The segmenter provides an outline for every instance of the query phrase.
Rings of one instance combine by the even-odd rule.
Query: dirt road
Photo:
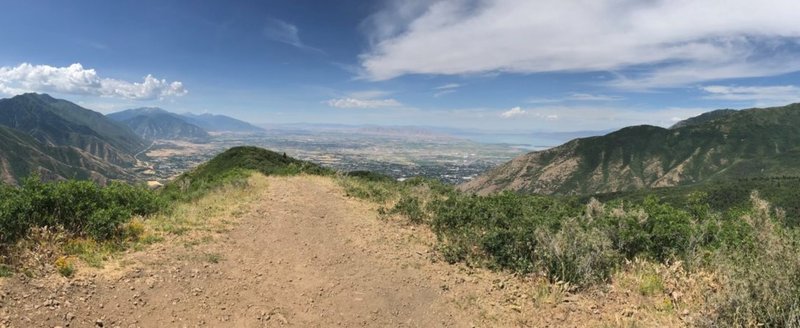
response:
[[[623,326],[630,322],[651,323],[658,326],[681,325],[670,312],[641,312],[642,306],[630,304],[632,293],[624,290],[576,295],[567,294],[554,284],[536,282],[508,274],[437,262],[431,252],[435,237],[423,226],[415,227],[398,218],[379,218],[375,205],[347,197],[331,178],[301,176],[297,177],[262,177],[249,196],[236,207],[212,202],[208,220],[227,222],[225,229],[212,228],[207,233],[182,235],[121,256],[105,265],[105,269],[79,268],[77,275],[69,280],[56,274],[31,279],[22,274],[0,280],[0,327],[366,327],[548,327]],[[639,313],[652,313],[642,318]]]
[[[222,232],[212,240],[189,242],[168,241],[123,256],[119,261],[123,266],[97,270],[87,268],[71,279],[53,275],[43,279],[9,278],[3,287],[2,315],[6,325],[16,327],[39,326],[105,327],[214,326],[243,327],[285,326],[308,327],[346,326],[419,327],[468,327],[486,320],[480,313],[468,311],[477,296],[466,297],[461,304],[451,295],[455,286],[477,279],[451,265],[432,263],[429,253],[431,239],[430,232],[403,224],[378,219],[374,206],[344,196],[339,187],[330,179],[315,177],[294,177],[290,178],[271,178],[229,231]]]

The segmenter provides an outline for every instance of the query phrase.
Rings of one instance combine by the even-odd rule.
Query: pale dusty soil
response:
[[[210,234],[213,238],[188,242],[184,239],[169,239],[140,251],[126,253],[103,269],[81,267],[74,278],[69,279],[53,274],[43,278],[29,279],[20,274],[0,282],[0,327],[95,327],[101,319],[103,327],[277,327],[281,326],[304,327],[544,327],[624,326],[634,320],[645,326],[680,325],[675,315],[657,315],[629,302],[637,297],[610,290],[564,296],[541,289],[553,290],[554,286],[506,274],[438,262],[432,250],[434,238],[426,228],[409,226],[398,218],[380,219],[375,205],[345,197],[340,187],[329,178],[303,177],[268,178],[266,186],[255,191],[254,199],[241,214],[229,213],[230,229]]]

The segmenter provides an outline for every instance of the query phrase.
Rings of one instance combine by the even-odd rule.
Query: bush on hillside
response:
[[[800,255],[800,233],[796,230],[787,229],[780,224],[781,219],[770,210],[769,204],[759,198],[756,193],[752,196],[753,208],[741,218],[750,229],[750,242],[740,243],[735,240],[726,240],[716,254],[715,269],[723,278],[724,286],[720,293],[711,295],[707,301],[710,316],[701,319],[700,324],[704,326],[737,326],[800,327]]]
[[[537,247],[535,252],[537,262],[549,279],[554,282],[559,281],[568,282],[577,286],[586,286],[605,281],[610,278],[617,266],[621,264],[621,256],[614,248],[611,240],[601,231],[595,228],[587,228],[583,226],[575,219],[568,219],[562,224],[560,229],[555,233],[545,230],[538,230],[536,234]]]
[[[560,227],[562,220],[573,216],[578,209],[549,197],[535,196],[522,196],[511,193],[503,193],[497,195],[481,197],[471,195],[453,194],[447,198],[435,201],[432,206],[433,212],[432,228],[437,235],[448,260],[466,260],[478,263],[484,263],[497,268],[528,272],[534,271],[536,262],[537,230],[543,229],[550,232],[556,232]]]
[[[422,202],[417,197],[406,195],[400,198],[400,199],[390,212],[393,214],[399,214],[403,215],[409,219],[411,223],[420,224],[427,221],[427,214],[423,208]]]
[[[156,194],[143,187],[133,186],[121,183],[113,183],[106,187],[102,187],[92,182],[72,180],[48,183],[43,182],[37,177],[31,177],[24,180],[19,188],[6,187],[2,188],[0,202],[0,243],[10,243],[22,237],[33,227],[63,227],[67,232],[81,236],[90,236],[99,240],[105,240],[114,237],[119,231],[119,227],[134,215],[148,215],[154,213],[163,207],[163,203]]]

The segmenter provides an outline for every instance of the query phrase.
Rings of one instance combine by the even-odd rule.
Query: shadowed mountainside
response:
[[[131,167],[137,162],[133,155],[145,147],[145,141],[137,136],[128,128],[108,119],[102,114],[86,109],[68,101],[56,99],[44,94],[31,93],[0,100],[0,176],[4,182],[14,184],[22,177],[35,173],[41,174],[44,178],[51,179],[71,178],[90,179],[103,183],[108,179],[117,179],[130,180],[131,176],[124,168]]]

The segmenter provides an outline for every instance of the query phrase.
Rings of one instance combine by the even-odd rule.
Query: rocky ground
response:
[[[681,326],[680,309],[652,310],[661,299],[645,298],[611,286],[579,294],[568,294],[563,285],[546,283],[535,279],[439,262],[432,251],[434,236],[423,226],[411,226],[399,218],[381,218],[372,204],[346,197],[340,187],[330,178],[302,176],[264,178],[252,187],[251,201],[240,209],[222,212],[220,220],[230,223],[228,229],[218,229],[206,234],[188,234],[120,255],[101,269],[81,267],[72,279],[53,274],[31,279],[21,274],[0,280],[0,327],[275,327],[284,326],[307,327],[524,327],[645,326]]]

